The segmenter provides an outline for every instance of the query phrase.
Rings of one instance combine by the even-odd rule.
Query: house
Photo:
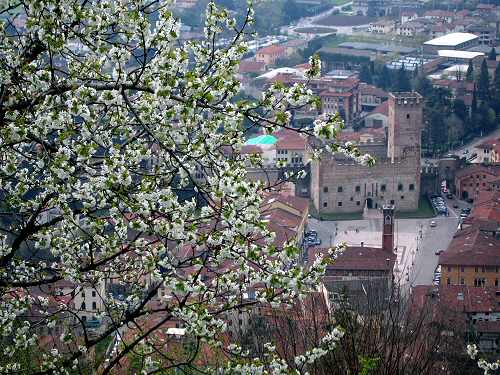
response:
[[[456,172],[455,177],[455,188],[456,196],[462,199],[476,199],[481,191],[488,189],[488,184],[489,182],[497,179],[500,175],[500,164],[493,165],[472,164]]]
[[[479,38],[479,44],[481,45],[494,46],[496,39],[496,29],[488,25],[480,24],[474,24],[467,27],[466,31],[473,34],[477,35]]]
[[[412,305],[418,304],[422,308],[426,308],[430,312],[431,322],[435,327],[441,327],[443,336],[448,336],[456,340],[461,340],[465,337],[473,337],[477,339],[478,347],[482,353],[498,353],[500,349],[500,291],[495,287],[484,287],[480,288],[463,285],[441,285],[436,288],[429,286],[421,285],[414,288],[412,292]]]
[[[270,45],[272,46],[265,47],[256,51],[256,61],[264,63],[266,65],[274,65],[278,59],[282,58],[286,56],[286,47],[278,45]]]
[[[418,18],[418,14],[414,11],[404,11],[402,12],[401,13],[401,23],[402,25],[406,23],[414,20]]]
[[[388,93],[385,91],[375,86],[364,83],[360,83],[359,88],[359,98],[362,111],[370,111],[381,104],[384,101],[388,99]]]
[[[247,60],[242,60],[239,65],[238,73],[241,74],[260,74],[264,72],[265,70],[265,63],[246,59]]]
[[[480,162],[491,163],[500,163],[500,138],[493,138],[495,139],[490,139],[474,147],[479,150],[478,158]]]
[[[394,206],[386,204],[383,208],[383,218],[382,247],[367,247],[362,243],[356,246],[349,246],[332,262],[328,264],[323,279],[323,283],[334,301],[346,292],[350,302],[361,307],[366,306],[366,302],[380,303],[391,289],[394,277],[394,267],[396,260],[396,255],[394,251]],[[312,264],[318,255],[328,256],[328,249],[320,248],[309,248],[307,261]]]
[[[382,20],[383,21],[374,22],[369,24],[369,26],[368,31],[372,33],[388,34],[394,31],[396,25],[394,21],[390,21]]]
[[[281,161],[285,162],[287,166],[294,167],[303,167],[308,158],[308,155],[306,147],[306,138],[300,135],[297,131],[287,129],[283,129],[273,134],[278,138],[276,145],[276,151],[277,161]]]
[[[370,128],[387,128],[388,124],[388,119],[389,113],[388,109],[389,107],[389,103],[387,100],[381,104],[374,109],[364,117],[364,121],[365,127]]]
[[[423,18],[435,21],[450,23],[453,21],[454,17],[455,16],[453,12],[449,11],[439,10],[429,10],[431,11],[426,11],[423,16]]]
[[[497,238],[497,230],[486,227],[483,228],[478,221],[471,226],[460,230],[456,233],[448,247],[439,257],[439,264],[441,267],[441,284],[446,285],[463,285],[471,287],[500,287],[500,238]],[[493,225],[497,228],[497,223]]]
[[[286,42],[281,45],[285,48],[285,52],[286,56],[289,56],[302,50],[306,48],[308,43],[307,40],[301,39],[294,39]]]

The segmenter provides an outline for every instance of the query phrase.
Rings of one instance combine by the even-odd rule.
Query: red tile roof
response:
[[[493,176],[500,176],[500,163],[495,164],[491,165],[476,164],[470,165],[464,168],[457,171],[455,177],[459,179],[466,177],[467,178],[472,175],[484,173]]]
[[[292,150],[306,150],[306,138],[302,136],[296,131],[291,130],[287,129],[284,129],[272,134],[278,138],[278,140],[276,143],[276,149],[281,150],[285,149]]]
[[[239,73],[256,73],[263,72],[265,69],[265,64],[262,62],[244,60],[240,62],[239,69]]]
[[[494,223],[498,226],[500,226],[500,192],[496,191],[480,191],[478,196],[475,202],[470,216],[473,220],[477,220],[490,221]]]
[[[365,247],[355,246],[357,247],[348,247],[333,263],[328,265],[326,269],[335,270],[373,270],[390,271],[393,269],[396,259],[396,254],[385,251],[381,248]],[[308,261],[313,262],[317,254],[327,254],[328,249],[324,248],[308,248]]]
[[[388,93],[385,91],[375,86],[364,83],[359,84],[359,93],[362,95],[373,95],[378,97],[387,98],[388,98]]]
[[[277,45],[271,45],[257,50],[256,54],[266,54],[273,55],[280,54],[284,54],[286,49],[285,48],[285,47]]]
[[[495,236],[482,231],[477,224],[472,226],[458,231],[454,236],[446,251],[439,256],[439,264],[444,265],[477,266],[500,266],[500,239],[495,238]]]
[[[353,94],[350,92],[334,92],[327,90],[323,91],[318,95],[321,97],[351,97]]]
[[[388,116],[389,102],[387,101],[385,101],[370,112],[369,115],[374,114],[382,114],[386,116]]]

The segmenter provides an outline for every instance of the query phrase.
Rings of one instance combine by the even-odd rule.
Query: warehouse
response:
[[[479,37],[473,34],[467,33],[451,33],[446,35],[430,40],[424,43],[423,48],[424,53],[433,54],[437,55],[439,50],[466,50],[479,44]]]

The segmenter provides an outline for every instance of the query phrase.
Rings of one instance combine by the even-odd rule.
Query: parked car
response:
[[[453,194],[451,193],[449,193],[445,196],[449,199],[453,199]]]
[[[445,251],[441,249],[439,249],[435,251],[435,255],[439,255],[438,256]]]
[[[435,221],[431,221],[430,223],[430,227],[432,227],[432,228],[437,226],[436,222]]]
[[[454,209],[459,208],[458,204],[456,202],[454,205],[453,203],[453,208],[456,208]]]
[[[461,210],[461,214],[462,213],[470,214],[471,210],[471,208],[464,208]]]
[[[471,198],[469,198],[465,201],[468,203],[473,203],[473,199]]]

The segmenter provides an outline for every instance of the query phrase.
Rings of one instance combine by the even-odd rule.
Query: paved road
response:
[[[456,155],[460,157],[464,157],[464,151],[468,150],[467,157],[471,156],[473,153],[477,153],[478,157],[471,161],[474,163],[481,163],[482,161],[480,157],[480,150],[474,147],[490,139],[496,138],[500,137],[500,128],[494,131],[486,136],[481,137],[477,137],[468,143],[456,149],[450,150],[449,154]],[[421,158],[424,165],[426,160],[432,163],[436,163],[438,159],[428,158]]]
[[[340,10],[341,8],[349,5],[353,5],[352,1],[345,4],[335,6],[330,9],[315,16],[301,18],[295,25],[285,26],[281,28],[281,32],[287,34],[291,35],[295,35],[295,34],[304,36],[306,34],[296,33],[295,29],[299,28],[320,27],[327,27],[329,26],[319,25],[316,22],[320,19],[329,15],[335,11],[336,9]],[[349,35],[353,33],[353,26],[331,26],[332,29],[335,29],[337,34],[344,34]],[[316,35],[325,35],[330,33],[322,33]]]
[[[457,229],[459,220],[458,215],[452,208],[454,201],[448,201],[450,213],[449,217],[441,216],[431,219],[397,219],[395,223],[395,245],[397,249],[397,263],[395,269],[395,276],[403,286],[418,285],[428,285],[432,283],[434,273],[439,257],[435,254],[436,250],[446,249]],[[322,246],[327,247],[344,242],[350,245],[358,246],[363,242],[364,246],[381,247],[382,237],[382,218],[377,218],[348,221],[319,221],[315,219],[309,219],[309,228],[316,230],[322,242]],[[430,227],[430,221],[435,221],[438,225],[434,228]]]

